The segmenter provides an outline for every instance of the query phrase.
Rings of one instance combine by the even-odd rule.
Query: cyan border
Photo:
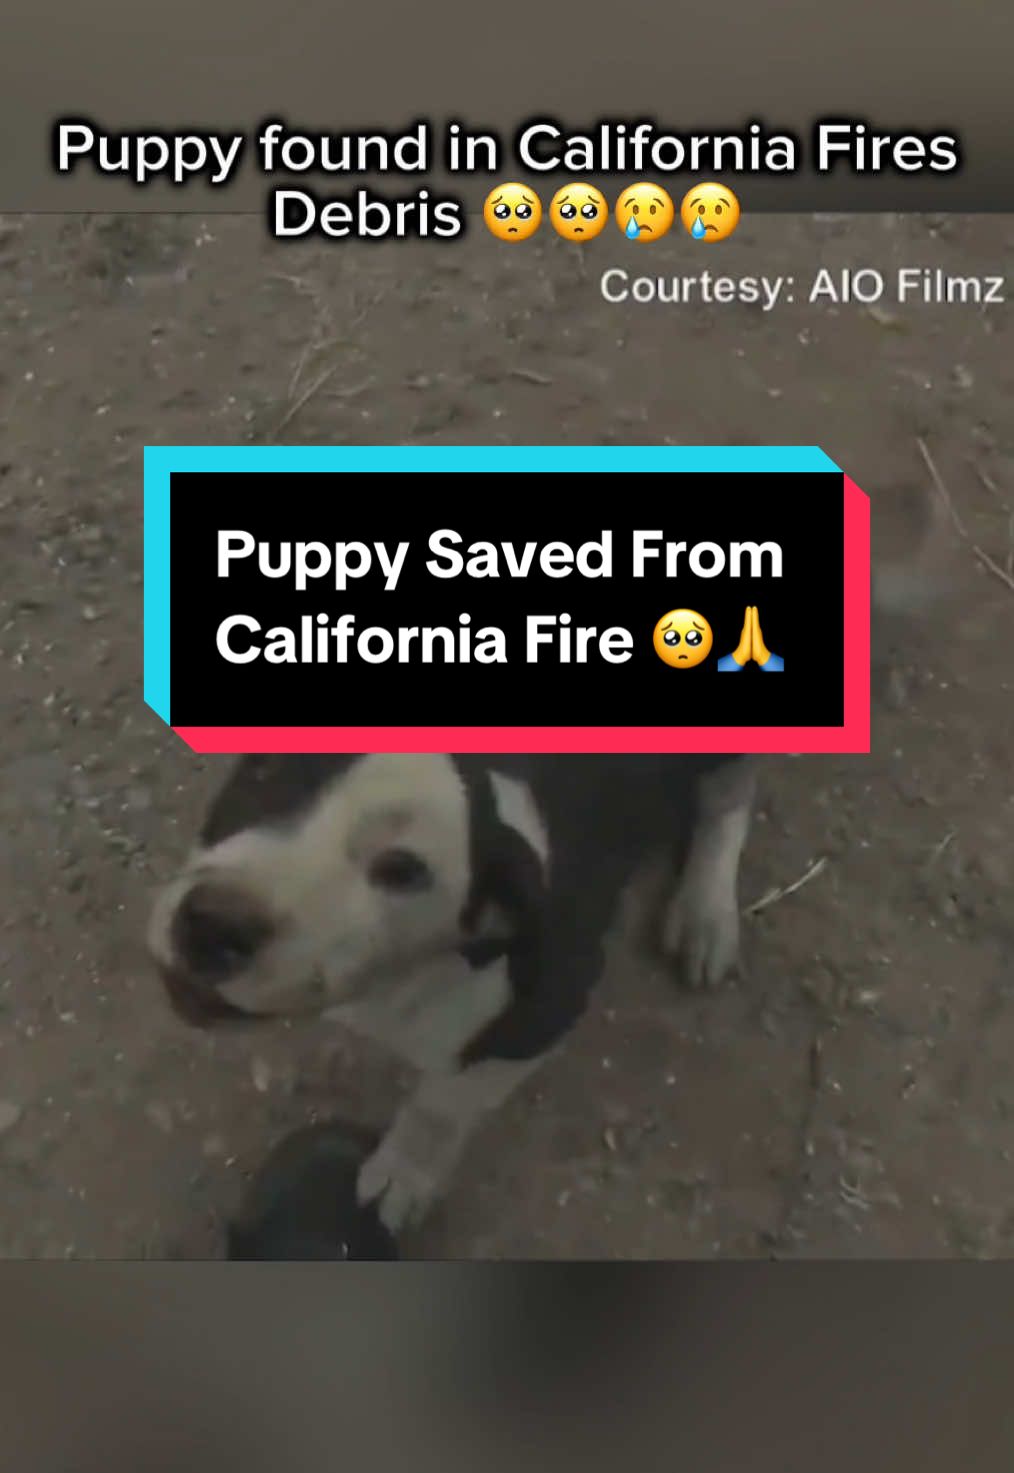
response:
[[[153,463],[151,450],[144,451],[143,600],[143,646],[144,698],[146,703],[166,724],[170,724],[170,671],[171,613],[170,574],[171,559],[170,536],[170,468],[162,455]]]
[[[297,447],[275,446],[190,446],[145,448],[145,485],[167,478],[170,472],[446,472],[469,473],[599,472],[740,473],[801,473],[840,470],[820,448],[812,446],[722,446],[554,446]]]
[[[414,447],[161,446],[144,448],[144,699],[162,720],[170,725],[170,477],[172,473],[282,472],[319,473],[577,473],[582,474],[659,472],[683,474],[840,472],[840,468],[817,446],[436,446]]]

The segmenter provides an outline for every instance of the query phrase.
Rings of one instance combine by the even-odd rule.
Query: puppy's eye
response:
[[[427,888],[433,883],[433,874],[426,862],[414,852],[404,849],[391,849],[378,854],[369,865],[368,877],[371,884],[379,888],[402,893],[419,891]]]

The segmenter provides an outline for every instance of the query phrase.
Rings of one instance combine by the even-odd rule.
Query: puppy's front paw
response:
[[[717,985],[738,968],[740,939],[739,918],[735,895],[697,894],[687,887],[681,887],[671,900],[665,916],[663,931],[663,949],[666,956],[676,964],[684,981],[690,986],[698,989]]]
[[[400,1113],[377,1149],[361,1167],[357,1181],[357,1196],[360,1204],[375,1203],[383,1225],[393,1235],[420,1224],[444,1189],[457,1159],[461,1142],[452,1125],[410,1105]]]
[[[389,1233],[395,1235],[420,1223],[438,1196],[440,1184],[433,1175],[418,1163],[400,1156],[396,1149],[388,1148],[385,1142],[364,1164],[360,1171],[357,1184],[357,1195],[361,1204],[374,1203],[381,1221]]]

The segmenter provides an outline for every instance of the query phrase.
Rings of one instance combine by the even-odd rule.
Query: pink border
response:
[[[765,753],[865,753],[870,751],[870,505],[868,497],[848,476],[844,476],[844,724],[839,727],[736,728],[728,727],[221,727],[173,727],[185,743],[199,753],[446,752],[466,753],[555,752],[703,753],[708,752]]]

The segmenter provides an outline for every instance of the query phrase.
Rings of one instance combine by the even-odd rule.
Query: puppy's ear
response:
[[[541,859],[517,830],[498,821],[483,833],[481,847],[473,848],[473,875],[469,896],[461,918],[462,928],[468,940],[465,951],[475,966],[505,951],[523,948],[537,940],[543,924],[546,896],[546,887]]]

